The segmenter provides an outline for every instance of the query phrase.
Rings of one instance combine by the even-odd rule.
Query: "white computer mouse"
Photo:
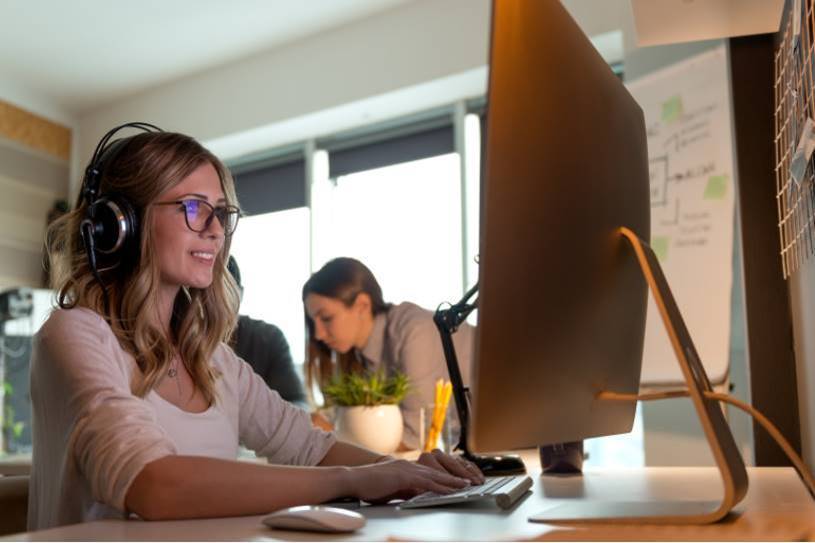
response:
[[[366,525],[366,518],[357,512],[335,507],[319,506],[297,506],[280,510],[270,514],[263,519],[264,524],[275,529],[297,530],[327,532],[352,532]]]

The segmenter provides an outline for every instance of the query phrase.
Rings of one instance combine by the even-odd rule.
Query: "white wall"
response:
[[[54,99],[36,90],[23,85],[8,74],[3,74],[0,78],[0,100],[14,105],[20,108],[70,128],[74,128],[78,120],[78,116],[57,103]]]
[[[15,286],[42,286],[42,251],[47,213],[56,200],[67,196],[68,186],[68,163],[10,141],[0,138],[0,216],[0,291]]]
[[[185,78],[110,104],[82,116],[79,123],[77,159],[73,167],[72,183],[75,190],[82,167],[99,137],[110,127],[129,120],[151,121],[167,129],[188,133],[203,141],[224,159],[418,111],[483,94],[486,87],[490,9],[490,0],[425,0],[410,3],[246,59]],[[628,0],[595,1],[567,0],[563,3],[590,36],[622,29],[625,50],[634,48],[633,20]]]
[[[414,2],[241,61],[180,80],[96,110],[80,119],[79,156],[89,156],[98,138],[110,127],[127,120],[144,120],[154,122],[167,129],[185,132],[205,141],[215,141],[323,112],[358,104],[341,123],[347,127],[377,120],[393,115],[383,103],[377,111],[367,111],[362,106],[370,100],[393,94],[403,97],[405,90],[484,68],[487,61],[489,18],[488,0],[435,0]],[[460,84],[451,91],[423,92],[422,103],[413,102],[416,110],[483,93],[485,79],[471,78],[470,86]],[[338,128],[326,125],[323,134]]]
[[[636,34],[630,0],[561,0],[562,4],[577,22],[585,34],[592,37],[618,30],[623,33],[623,48],[625,54],[637,48],[636,43]]]

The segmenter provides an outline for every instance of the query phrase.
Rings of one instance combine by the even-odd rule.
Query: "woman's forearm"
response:
[[[321,466],[357,466],[375,463],[387,459],[392,459],[387,455],[383,455],[345,442],[337,441],[329,450],[319,464]]]
[[[316,504],[351,495],[373,503],[383,503],[394,498],[407,498],[424,491],[443,493],[455,491],[470,483],[483,483],[483,477],[474,466],[438,451],[423,454],[417,462],[398,460],[338,441],[328,452],[319,467],[296,467],[269,465],[192,456],[168,455],[146,465],[136,477],[128,490],[125,501],[126,508],[145,519],[154,520],[234,516],[260,514],[295,505]]]
[[[349,494],[349,469],[338,466],[326,467],[300,467],[278,466],[191,456],[172,455],[161,458],[148,464],[133,481],[126,495],[126,508],[143,518],[152,520],[231,516],[261,514],[293,505],[320,503]]]

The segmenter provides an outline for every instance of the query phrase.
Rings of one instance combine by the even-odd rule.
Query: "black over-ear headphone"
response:
[[[160,128],[152,124],[141,122],[130,122],[116,127],[107,132],[99,142],[85,171],[80,197],[80,202],[84,200],[86,204],[85,216],[80,225],[80,233],[91,271],[98,282],[104,287],[97,266],[97,257],[101,256],[105,257],[105,264],[114,267],[118,265],[123,255],[131,254],[138,249],[139,225],[139,217],[136,207],[122,195],[114,193],[100,195],[101,182],[106,167],[113,163],[118,155],[132,139],[133,136],[111,141],[112,137],[122,129],[133,128],[148,132],[163,132]]]

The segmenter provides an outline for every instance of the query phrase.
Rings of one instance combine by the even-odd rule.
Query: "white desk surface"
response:
[[[371,506],[360,509],[368,521],[365,527],[353,534],[328,534],[272,530],[261,524],[261,516],[180,521],[147,522],[136,520],[104,520],[9,536],[0,540],[271,540],[311,541],[323,539],[338,540],[526,540],[530,539],[577,540],[812,540],[815,536],[815,503],[792,468],[749,468],[750,488],[747,496],[729,517],[716,525],[660,527],[627,525],[609,526],[557,526],[527,522],[529,516],[572,498],[613,501],[718,499],[721,494],[721,485],[716,468],[699,467],[590,470],[578,477],[541,477],[533,465],[534,488],[512,509],[505,512],[490,502],[428,509],[400,510],[392,506]]]

